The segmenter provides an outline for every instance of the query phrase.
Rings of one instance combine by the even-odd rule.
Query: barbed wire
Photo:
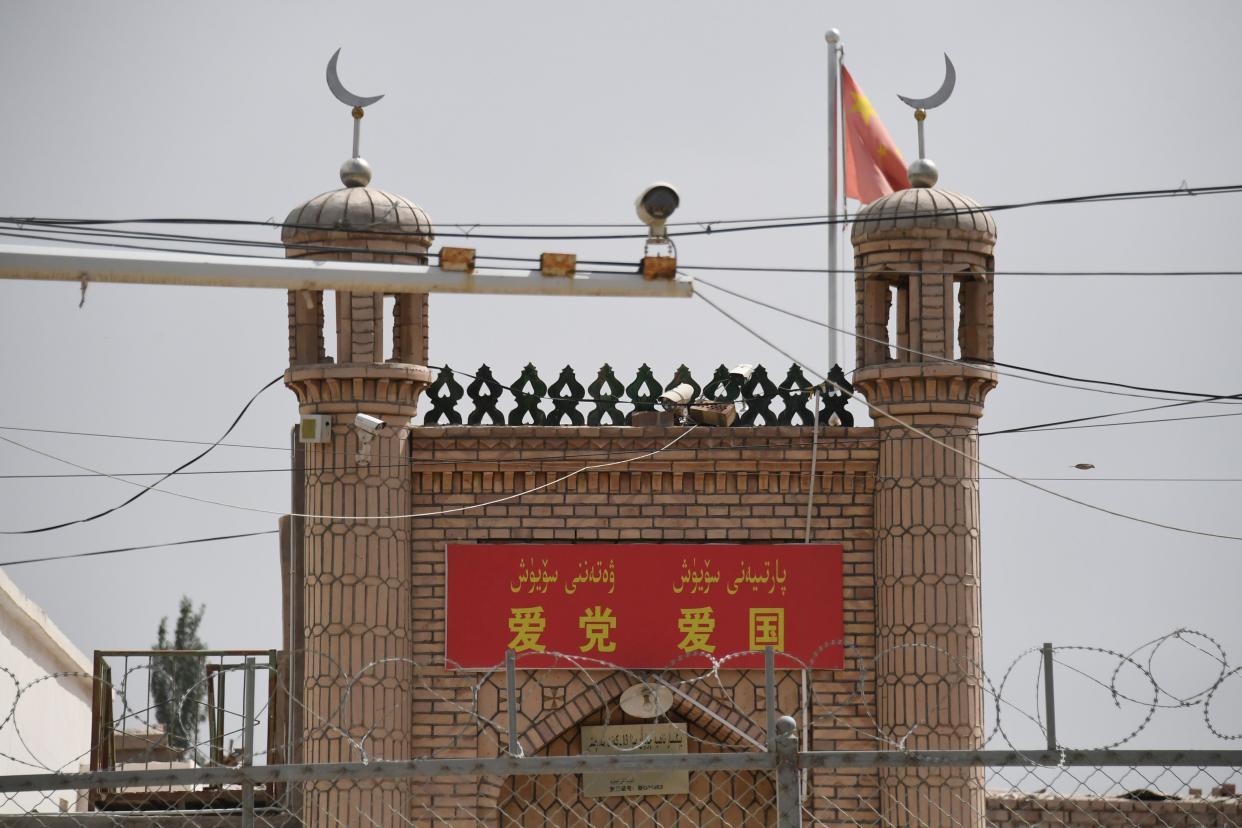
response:
[[[514,691],[521,700],[549,690],[532,709],[522,701],[514,732],[502,723],[510,702],[503,661],[483,671],[462,670],[428,658],[386,657],[352,668],[330,652],[303,650],[292,653],[292,661],[316,664],[316,685],[336,687],[336,703],[328,709],[306,704],[302,688],[291,686],[290,654],[285,654],[282,669],[261,661],[254,668],[268,675],[269,692],[256,706],[255,720],[277,715],[305,723],[300,734],[286,734],[291,750],[319,739],[341,739],[353,760],[367,763],[408,759],[374,747],[374,733],[392,730],[415,712],[401,705],[371,711],[368,720],[358,722],[351,710],[363,709],[353,697],[385,681],[404,688],[402,694],[430,709],[459,714],[443,745],[418,751],[417,756],[445,756],[489,733],[504,750],[520,756],[537,755],[549,742],[537,734],[551,717],[571,728],[597,715],[608,745],[622,753],[643,752],[648,740],[617,742],[608,735],[608,728],[636,720],[616,708],[621,691],[639,685],[654,698],[671,694],[674,702],[643,722],[668,724],[697,714],[718,727],[687,732],[688,741],[710,751],[766,750],[762,713],[778,700],[766,698],[764,670],[752,667],[757,650],[706,655],[707,667],[691,667],[684,656],[658,670],[638,670],[582,653],[539,652],[542,665],[552,658],[555,666],[532,670],[520,665],[532,653],[518,654]],[[894,727],[882,723],[876,708],[879,666],[901,651],[926,652],[921,662],[939,664],[939,676],[975,676],[994,719],[976,746],[999,744],[1018,754],[1033,747],[1017,738],[1012,722],[1034,727],[1041,739],[1048,737],[1039,699],[1029,706],[1010,690],[1022,665],[1045,648],[1033,645],[1009,661],[996,684],[982,666],[928,641],[906,642],[871,652],[848,640],[825,641],[804,659],[778,652],[772,682],[777,695],[796,700],[793,710],[784,710],[814,731],[819,725],[884,750],[911,751],[912,740],[934,731],[951,712],[949,698],[921,709],[918,721]],[[1059,751],[1109,751],[1131,743],[1153,724],[1161,710],[1200,709],[1206,733],[1224,744],[1242,739],[1220,720],[1211,703],[1228,683],[1242,681],[1218,639],[1198,630],[1179,628],[1127,651],[1097,645],[1057,645],[1051,651],[1060,677],[1073,676],[1104,691],[1109,708],[1136,711],[1140,720],[1115,739],[1073,747],[1058,734]],[[119,710],[105,726],[114,734],[137,722],[156,744],[174,727],[156,728],[149,678],[160,659],[195,658],[189,654],[151,652],[144,658],[127,655],[120,671],[109,677],[65,670],[21,680],[13,669],[0,665],[12,696],[0,711],[0,735],[10,734],[9,744],[22,745],[25,755],[0,750],[0,758],[36,770],[60,773],[81,763],[87,755],[77,750],[67,757],[43,756],[23,738],[22,723],[44,728],[52,708],[30,700],[50,685],[90,686],[90,697],[114,696]],[[1179,642],[1212,662],[1212,674],[1190,692],[1174,692],[1155,664],[1156,654]],[[814,678],[827,672],[813,666],[828,648],[840,648],[852,690],[820,692]],[[194,733],[206,706],[200,698],[212,678],[204,671],[193,685],[184,689],[173,707],[193,719],[180,722],[179,732]],[[236,725],[210,736],[217,743],[244,730],[243,712],[222,698],[215,700],[215,715],[223,714]],[[208,740],[195,738],[182,751],[196,765],[211,766]],[[1122,688],[1121,679],[1127,671],[1138,677],[1145,695]],[[1092,667],[1076,664],[1073,655],[1098,656]],[[1081,708],[1086,695],[1074,693],[1074,708]],[[240,670],[237,660],[218,669]],[[468,693],[454,694],[465,678]]]

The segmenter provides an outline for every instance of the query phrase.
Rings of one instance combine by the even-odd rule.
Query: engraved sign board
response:
[[[581,727],[582,753],[590,756],[611,755],[687,754],[687,727],[682,722],[599,726],[585,726]],[[685,770],[656,770],[632,772],[583,773],[583,795],[590,797],[633,796],[687,794],[689,790],[689,772]]]
[[[710,668],[727,656],[730,669],[762,669],[767,645],[810,668],[832,670],[844,667],[843,548],[836,544],[451,544],[447,545],[445,662],[453,669],[488,670],[504,662],[506,649],[515,651],[519,670],[564,666],[580,669],[658,669],[675,665],[677,669]]]

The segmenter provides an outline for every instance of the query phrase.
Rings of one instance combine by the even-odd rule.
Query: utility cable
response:
[[[1242,537],[1187,528],[1151,520],[1104,507],[1070,496],[1010,473],[1000,468],[984,462],[979,457],[950,445],[908,422],[863,399],[864,405],[884,419],[890,420],[916,435],[981,467],[1044,493],[1079,506],[1126,520],[1181,533],[1227,540],[1242,541]],[[767,344],[772,344],[748,326],[726,313],[728,318]],[[827,384],[843,394],[849,394],[847,390],[830,379],[825,379]],[[720,309],[709,301],[714,308]]]
[[[87,226],[82,229],[62,228],[58,225],[0,220],[0,225],[19,232],[2,232],[0,236],[96,246],[136,249],[151,252],[185,253],[274,260],[288,260],[284,255],[233,254],[157,246],[115,244],[109,242],[88,242],[72,237],[81,236],[125,239],[129,241],[174,241],[206,246],[242,246],[284,251],[291,249],[312,253],[358,253],[359,247],[319,243],[267,241],[205,235],[160,233],[151,231],[142,232]],[[990,276],[1102,276],[1135,277],[1242,276],[1242,270],[1230,269],[1159,270],[1011,270],[989,270]],[[764,273],[790,273],[855,275],[857,271],[852,268],[795,267],[679,264],[681,270]],[[623,269],[594,271],[604,273],[638,273],[641,269],[640,261],[596,260],[578,258],[578,265]],[[538,267],[540,260],[536,257],[475,254],[476,261],[516,263]],[[922,268],[909,270],[889,269],[890,274],[955,275],[961,272]],[[440,250],[426,250],[416,255],[439,257]],[[38,228],[38,233],[25,230],[27,226]]]
[[[253,532],[192,539],[152,544],[121,547],[110,549],[50,556],[34,557],[0,562],[0,568],[38,563],[103,556],[154,549],[181,546],[277,534],[280,530],[265,530]]]
[[[176,439],[48,429],[24,428],[0,425],[0,431],[17,431],[106,438],[254,449],[288,452],[288,447],[269,446]],[[1132,420],[1118,422],[1055,426],[1048,424],[1037,424],[999,432],[987,432],[980,435],[1069,430],[1088,428],[1104,428],[1242,416],[1241,412]],[[766,444],[727,443],[717,447],[702,447],[699,451],[721,450],[806,448],[810,443]],[[216,470],[180,471],[180,475],[203,475],[269,473],[287,473],[292,470],[287,467],[273,468],[221,469]],[[99,473],[39,474],[0,474],[0,479],[63,479],[99,478]],[[441,464],[456,464],[458,460],[438,460],[421,459],[392,464],[369,464],[366,469],[436,465]],[[566,460],[610,456],[617,452],[584,452],[550,457],[542,454],[532,460],[562,462]],[[157,477],[167,475],[167,471],[109,473],[104,477]],[[1119,416],[1128,412],[1116,412],[1100,416]],[[1132,411],[1144,411],[1152,409],[1133,409]],[[435,424],[426,427],[443,427]]]
[[[1242,412],[1230,412],[1228,413],[1145,419],[1105,423],[1095,423],[1083,425],[1045,426],[1028,426],[1011,431],[997,432],[989,432],[989,434],[1024,433],[1117,427],[1135,425],[1141,425],[1192,420],[1211,419],[1226,417],[1242,416]],[[985,436],[981,432],[980,436]]]
[[[5,442],[52,460],[142,489],[143,493],[150,491],[199,503],[249,512],[280,516],[286,515],[309,520],[334,521],[385,521],[431,517],[464,512],[514,500],[551,487],[585,472],[626,464],[646,459],[659,454],[669,449],[700,426],[695,424],[661,447],[637,456],[583,467],[521,492],[484,502],[434,511],[397,515],[329,515],[297,513],[229,503],[168,490],[154,488],[166,478],[149,485],[140,483],[93,469],[21,443],[0,435],[0,442]],[[2,534],[31,534],[27,532],[6,532]]]
[[[932,218],[949,216],[999,212],[1045,206],[1057,206],[1207,195],[1237,194],[1242,191],[1242,184],[1189,188],[1122,191],[997,204],[986,206],[941,209],[903,214],[903,219]],[[6,222],[20,224],[94,225],[113,224],[186,224],[240,226],[264,226],[285,228],[323,230],[318,225],[237,219],[167,218],[87,219],[4,216]],[[762,221],[716,228],[713,223],[695,222],[701,229],[670,232],[669,237],[679,237],[803,227],[817,227],[854,223],[859,218],[846,216],[837,219],[817,218],[805,220]],[[438,232],[438,236],[447,237],[544,241],[583,240],[643,239],[649,237],[646,233],[591,234],[564,234],[550,235],[477,233],[472,232]],[[364,227],[351,227],[350,232],[365,233],[377,236],[406,236],[423,234],[410,232],[369,230]],[[460,223],[452,226],[482,226],[478,224]],[[884,221],[888,217],[878,216],[873,220]]]
[[[979,436],[993,436],[1026,432],[1050,430],[1055,427],[1136,413],[1166,409],[1209,402],[1220,399],[1234,399],[1242,397],[1242,393],[1225,397],[1214,397],[1201,400],[1185,400],[1162,405],[1068,419],[1028,426],[1024,426],[985,432],[980,432]],[[1152,421],[1131,421],[1127,424],[1143,423]]]
[[[764,343],[822,381],[826,378],[823,375],[815,371],[780,347],[732,315],[700,293],[695,293],[694,296],[707,304]]]
[[[76,431],[0,425],[0,430],[75,436],[180,444],[197,445],[204,445],[216,447],[241,448],[288,452],[290,447],[270,446],[221,442],[204,441],[131,435]]]
[[[860,333],[846,330],[700,278],[698,283],[751,303],[844,335],[883,345],[943,363],[965,365],[990,365],[1075,382],[1094,384],[1162,394],[1211,398],[1203,402],[1230,399],[1238,395],[1224,395],[1146,387],[1111,381],[1090,379],[1070,376],[1014,364],[988,360],[959,360],[936,355]],[[1044,381],[1004,371],[996,371],[1000,375],[1017,379],[1080,390],[1134,397],[1153,398],[1145,394],[1122,394],[1060,383]],[[1153,397],[1157,399],[1170,399],[1167,397]]]
[[[150,485],[140,485],[141,490],[121,503],[105,510],[86,517],[32,529],[20,530],[0,530],[0,535],[24,535],[37,534],[56,530],[70,526],[87,523],[113,513],[131,504],[163,482],[207,456],[215,448],[230,434],[260,395],[265,391],[283,379],[283,374],[262,386],[244,405],[219,440],[214,443],[192,458],[166,474]],[[34,450],[19,443],[0,436],[1,440],[29,450]]]

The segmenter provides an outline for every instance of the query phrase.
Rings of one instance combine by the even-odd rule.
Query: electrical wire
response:
[[[987,271],[989,276],[1118,276],[1133,277],[1156,276],[1178,277],[1193,276],[1242,276],[1242,270],[1228,269],[1162,270],[1042,270],[1024,269],[1020,270],[999,269]],[[853,268],[791,267],[769,266],[707,265],[687,265],[678,263],[678,269],[729,272],[773,273],[795,273],[825,275],[855,275],[858,271]],[[885,269],[886,273],[897,275],[959,275],[961,271],[936,270],[920,268],[911,270]]]
[[[1242,394],[1236,394],[1229,397],[1220,397],[1201,400],[1185,400],[1162,405],[1068,419],[1028,426],[1023,426],[985,432],[980,432],[979,436],[994,436],[1027,432],[1053,430],[1054,427],[1086,422],[1130,414],[1152,411],[1210,402],[1216,399],[1239,398]],[[1155,421],[1131,421],[1125,424],[1132,424]]]
[[[215,448],[230,434],[260,395],[282,379],[282,374],[262,386],[244,405],[219,440],[192,458],[166,474],[150,485],[140,485],[142,490],[117,505],[86,517],[32,529],[18,530],[0,530],[0,535],[22,535],[39,534],[93,521],[120,510],[131,504],[150,491],[158,491],[155,487],[207,456]],[[0,440],[28,449],[28,447],[0,435]]]
[[[1155,521],[1104,507],[1067,495],[1011,473],[983,461],[977,456],[950,445],[908,422],[863,399],[863,404],[878,415],[877,421],[884,419],[890,420],[916,435],[985,469],[1049,495],[1085,508],[1137,523],[1181,533],[1226,540],[1242,541],[1242,537],[1193,529]],[[731,320],[767,344],[772,345],[768,340],[734,317],[721,311]],[[848,391],[830,379],[825,379],[826,383],[843,395]],[[719,311],[720,309],[709,301],[707,302]]]
[[[1208,195],[1236,194],[1242,191],[1242,184],[1189,188],[1122,191],[997,204],[985,206],[942,209],[904,214],[903,218],[941,217],[956,215],[1000,212],[1046,206],[1058,206]],[[10,216],[2,219],[8,223],[27,224],[90,225],[115,224],[186,224],[240,226],[264,226],[294,229],[323,229],[317,225],[236,219],[170,218],[93,219],[30,217]],[[678,226],[699,225],[701,229],[677,231],[667,234],[671,237],[679,237],[803,227],[816,227],[854,223],[859,218],[846,216],[836,219],[815,217],[807,220],[787,219],[776,221],[757,220],[748,223],[741,220],[718,229],[714,226],[725,222],[684,222]],[[539,234],[482,234],[471,231],[459,233],[439,232],[439,236],[452,237],[543,241],[637,239],[648,238],[648,233],[610,234]],[[382,231],[351,227],[350,232],[368,233],[378,236],[398,236],[423,235],[397,231]],[[458,223],[452,226],[481,227],[481,223]]]
[[[10,567],[35,563],[41,563],[65,560],[104,556],[146,550],[181,546],[278,534],[279,530],[265,530],[253,532],[183,540],[152,544],[129,546],[110,549],[50,556],[34,557],[0,562],[0,568]]]
[[[166,470],[156,472],[58,473],[0,474],[0,480],[108,479],[114,477],[160,477],[166,475]],[[340,474],[390,468],[419,469],[439,465],[457,465],[463,462],[458,459],[432,459],[420,457],[395,463],[372,463],[364,466],[333,464]],[[814,447],[814,441],[767,442],[766,443],[727,442],[711,446],[702,446],[695,450],[700,452],[749,450],[747,451],[778,451]],[[541,449],[536,457],[525,457],[519,453],[515,459],[527,465],[534,464],[561,463],[573,460],[595,459],[623,454],[626,450],[604,450],[588,452],[564,452],[558,455],[549,455]],[[1233,413],[1152,419],[1047,428],[1033,428],[1028,431],[1053,431],[1135,425],[1212,418],[1242,416],[1242,412]],[[1132,480],[1150,482],[1242,482],[1242,478],[1103,478],[1076,476],[1067,478],[1028,478],[1048,480],[1092,480],[1109,481]],[[290,467],[271,467],[267,468],[244,468],[186,471],[179,472],[179,476],[283,473],[288,474],[294,470]],[[490,463],[499,466],[501,461],[474,461],[480,465]],[[838,435],[834,439],[838,442],[852,438]],[[861,441],[875,439],[868,437],[854,437]]]
[[[1230,412],[1228,413],[1145,419],[1106,423],[1095,423],[1084,425],[1066,425],[1053,427],[1029,426],[1012,431],[998,432],[989,432],[989,434],[1026,433],[1115,427],[1137,425],[1228,417],[1242,416],[1242,412]],[[979,436],[985,436],[982,432]]]
[[[205,441],[116,434],[27,427],[21,427],[0,425],[0,430],[73,436],[78,436],[153,442],[235,448],[254,449],[285,452],[289,452],[289,447],[270,446],[221,442]]]
[[[40,228],[38,234],[24,229],[30,222],[16,222],[0,219],[0,225],[20,232],[0,232],[0,236],[96,246],[136,249],[151,252],[186,253],[277,260],[286,259],[283,255],[232,254],[177,248],[81,241],[73,236],[117,238],[133,241],[151,240],[184,242],[197,245],[254,247],[284,251],[291,249],[312,253],[357,253],[360,248],[320,243],[268,241],[204,235],[130,231],[103,227],[63,228],[54,224],[32,224]],[[1120,276],[1133,277],[1242,276],[1242,270],[1114,270],[994,270],[988,275],[1015,276]],[[829,274],[854,275],[855,269],[833,269],[817,267],[796,267],[680,264],[678,269],[727,272]],[[600,273],[637,273],[642,268],[638,261],[580,259],[578,265],[626,269],[621,271],[605,270]],[[487,255],[476,254],[475,260],[538,265],[538,257]],[[893,274],[955,275],[960,271],[940,271],[923,268],[916,270],[888,270]],[[440,250],[426,250],[417,255],[439,257]]]
[[[815,371],[780,347],[747,325],[701,294],[696,292],[694,296],[706,303],[723,315],[750,333],[762,342],[803,368],[821,381],[825,380],[825,376]]]
[[[91,468],[26,445],[1,435],[0,440],[46,458],[141,489],[204,504],[243,511],[280,516],[286,515],[310,520],[333,521],[386,521],[440,516],[468,511],[514,500],[551,487],[585,472],[631,463],[657,455],[669,449],[700,426],[696,423],[666,444],[652,451],[633,457],[583,467],[521,492],[508,495],[485,502],[427,512],[396,515],[330,515],[299,513],[229,503],[154,487],[164,480],[149,485],[136,482]],[[2,534],[30,534],[26,532],[7,532]]]
[[[18,431],[62,435],[240,448],[287,452],[289,448],[285,447],[203,441],[36,428],[26,428],[0,425],[0,431]],[[1069,430],[1088,428],[1103,428],[1242,416],[1242,411],[1229,413],[1131,420],[1111,423],[1054,426],[1037,424],[999,432],[985,432],[980,435]],[[717,447],[702,447],[699,451],[750,449],[782,450],[788,448],[806,448],[810,443],[796,443],[784,444],[763,444],[727,443]],[[257,473],[286,473],[292,471],[287,467],[272,468],[226,469],[177,472],[182,475],[246,474]],[[57,474],[0,474],[0,479],[66,479],[99,478],[99,474],[93,472]],[[530,458],[535,461],[560,462],[565,460],[611,456],[617,452],[587,452]],[[169,472],[124,472],[104,475],[108,477],[155,477],[167,475]],[[413,463],[419,466],[457,463],[457,460],[439,460],[419,459]],[[394,464],[369,464],[366,469],[412,466],[412,460]],[[1119,416],[1128,412],[1113,412],[1110,416]],[[1131,413],[1153,409],[1134,409]],[[754,396],[751,400],[762,399]]]
[[[698,283],[751,303],[844,335],[883,345],[943,363],[965,365],[990,365],[1074,382],[1085,383],[1163,394],[1186,396],[1205,397],[1204,402],[1233,399],[1239,396],[1182,391],[1133,385],[1119,382],[1075,377],[1020,365],[992,360],[958,360],[931,354],[923,351],[843,329],[700,278]],[[1133,397],[1168,400],[1170,397],[1152,397],[1146,394],[1121,393],[1046,381],[998,370],[999,375],[1027,381],[1079,390]]]

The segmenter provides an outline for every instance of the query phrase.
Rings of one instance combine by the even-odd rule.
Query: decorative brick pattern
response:
[[[352,425],[334,427],[332,442],[306,446],[306,507],[311,514],[368,514],[378,519],[355,522],[307,520],[305,539],[304,703],[305,707],[304,761],[321,762],[402,759],[410,756],[410,698],[413,688],[410,654],[410,520],[383,520],[381,516],[409,514],[409,482],[400,465],[391,461],[405,456],[407,431],[389,428],[372,440],[373,463],[364,467],[355,462],[356,433]],[[382,825],[393,824],[393,808],[400,813],[409,794],[409,782],[393,781],[379,786],[361,782],[353,787],[330,783],[312,786],[305,793],[307,825],[355,824],[363,813]]]
[[[493,506],[418,521],[413,539],[413,651],[418,664],[442,663],[444,648],[444,546],[450,542],[803,542],[811,456],[809,427],[756,427],[743,433],[701,427],[660,455],[609,469],[585,472],[539,492]],[[809,672],[805,696],[819,704],[809,715],[809,743],[815,749],[868,749],[873,747],[874,571],[873,527],[874,475],[880,450],[875,429],[827,429],[820,437],[812,537],[844,544],[846,669]],[[416,512],[470,505],[537,487],[586,465],[640,455],[665,445],[684,431],[684,427],[458,427],[422,427],[411,431],[412,505]],[[589,681],[571,671],[540,671],[535,681],[521,672],[519,730],[526,734],[525,750],[546,751],[575,738],[578,727],[607,708],[617,711],[616,697],[635,680],[626,675],[592,673]],[[504,749],[503,736],[480,726],[472,716],[474,676],[425,668],[416,694],[412,729],[415,755],[495,756]],[[766,714],[761,671],[722,671],[719,684],[694,687],[692,698],[762,744]],[[836,775],[812,774],[819,807],[836,814],[825,798],[847,798],[857,820],[872,819],[879,805],[875,772]],[[415,812],[494,814],[501,787],[474,790],[414,791]],[[694,705],[685,704],[670,714],[706,739],[723,742],[742,738]],[[502,723],[506,718],[502,672],[491,676],[478,691],[479,714]],[[777,704],[782,713],[800,714],[802,675],[781,670]],[[569,820],[576,799],[551,808]],[[516,798],[527,783],[503,782]],[[545,699],[563,695],[563,703],[544,706]]]
[[[965,197],[932,190],[906,190],[875,201],[861,212],[852,232],[856,255],[857,330],[879,342],[860,339],[854,388],[891,417],[873,413],[881,437],[875,505],[876,549],[875,557],[877,676],[877,722],[888,747],[915,749],[975,749],[981,747],[984,727],[978,469],[978,420],[997,377],[991,367],[952,362],[955,325],[964,357],[992,358],[992,255],[996,229],[990,217]],[[984,810],[983,769],[916,769],[882,771],[880,812],[887,825],[982,826]],[[960,314],[953,306],[955,281],[963,283]],[[890,314],[895,312],[896,350],[889,348]]]
[[[393,317],[393,361],[385,364],[383,293],[336,291],[337,362],[324,356],[322,293],[310,291],[289,291],[290,363],[284,382],[297,394],[301,413],[334,415],[331,442],[305,445],[304,505],[308,514],[367,516],[367,520],[303,520],[301,527],[304,623],[300,645],[303,669],[303,760],[310,762],[401,760],[411,757],[413,682],[411,654],[411,541],[409,519],[386,519],[410,513],[411,478],[403,461],[408,455],[408,424],[431,377],[426,367],[427,297],[402,298]],[[433,230],[425,213],[406,199],[360,186],[318,195],[290,213],[281,232],[288,258],[425,265]],[[390,780],[319,783],[307,786],[303,796],[306,826],[366,825],[383,827],[405,825],[411,783]],[[362,411],[389,422],[370,442],[368,460],[359,458],[354,416]]]
[[[719,771],[690,773],[690,793],[656,797],[594,798],[582,796],[578,775],[519,776],[506,779],[496,801],[499,821],[487,823],[507,826],[588,825],[654,825],[681,828],[697,828],[704,825],[755,826],[774,825],[776,816],[775,786],[770,774],[762,772]],[[551,756],[581,755],[580,725],[642,723],[614,707],[607,712],[596,710],[546,745],[540,755]],[[721,752],[715,735],[702,729],[688,717],[687,753]],[[676,717],[693,711],[676,709],[669,715]]]

